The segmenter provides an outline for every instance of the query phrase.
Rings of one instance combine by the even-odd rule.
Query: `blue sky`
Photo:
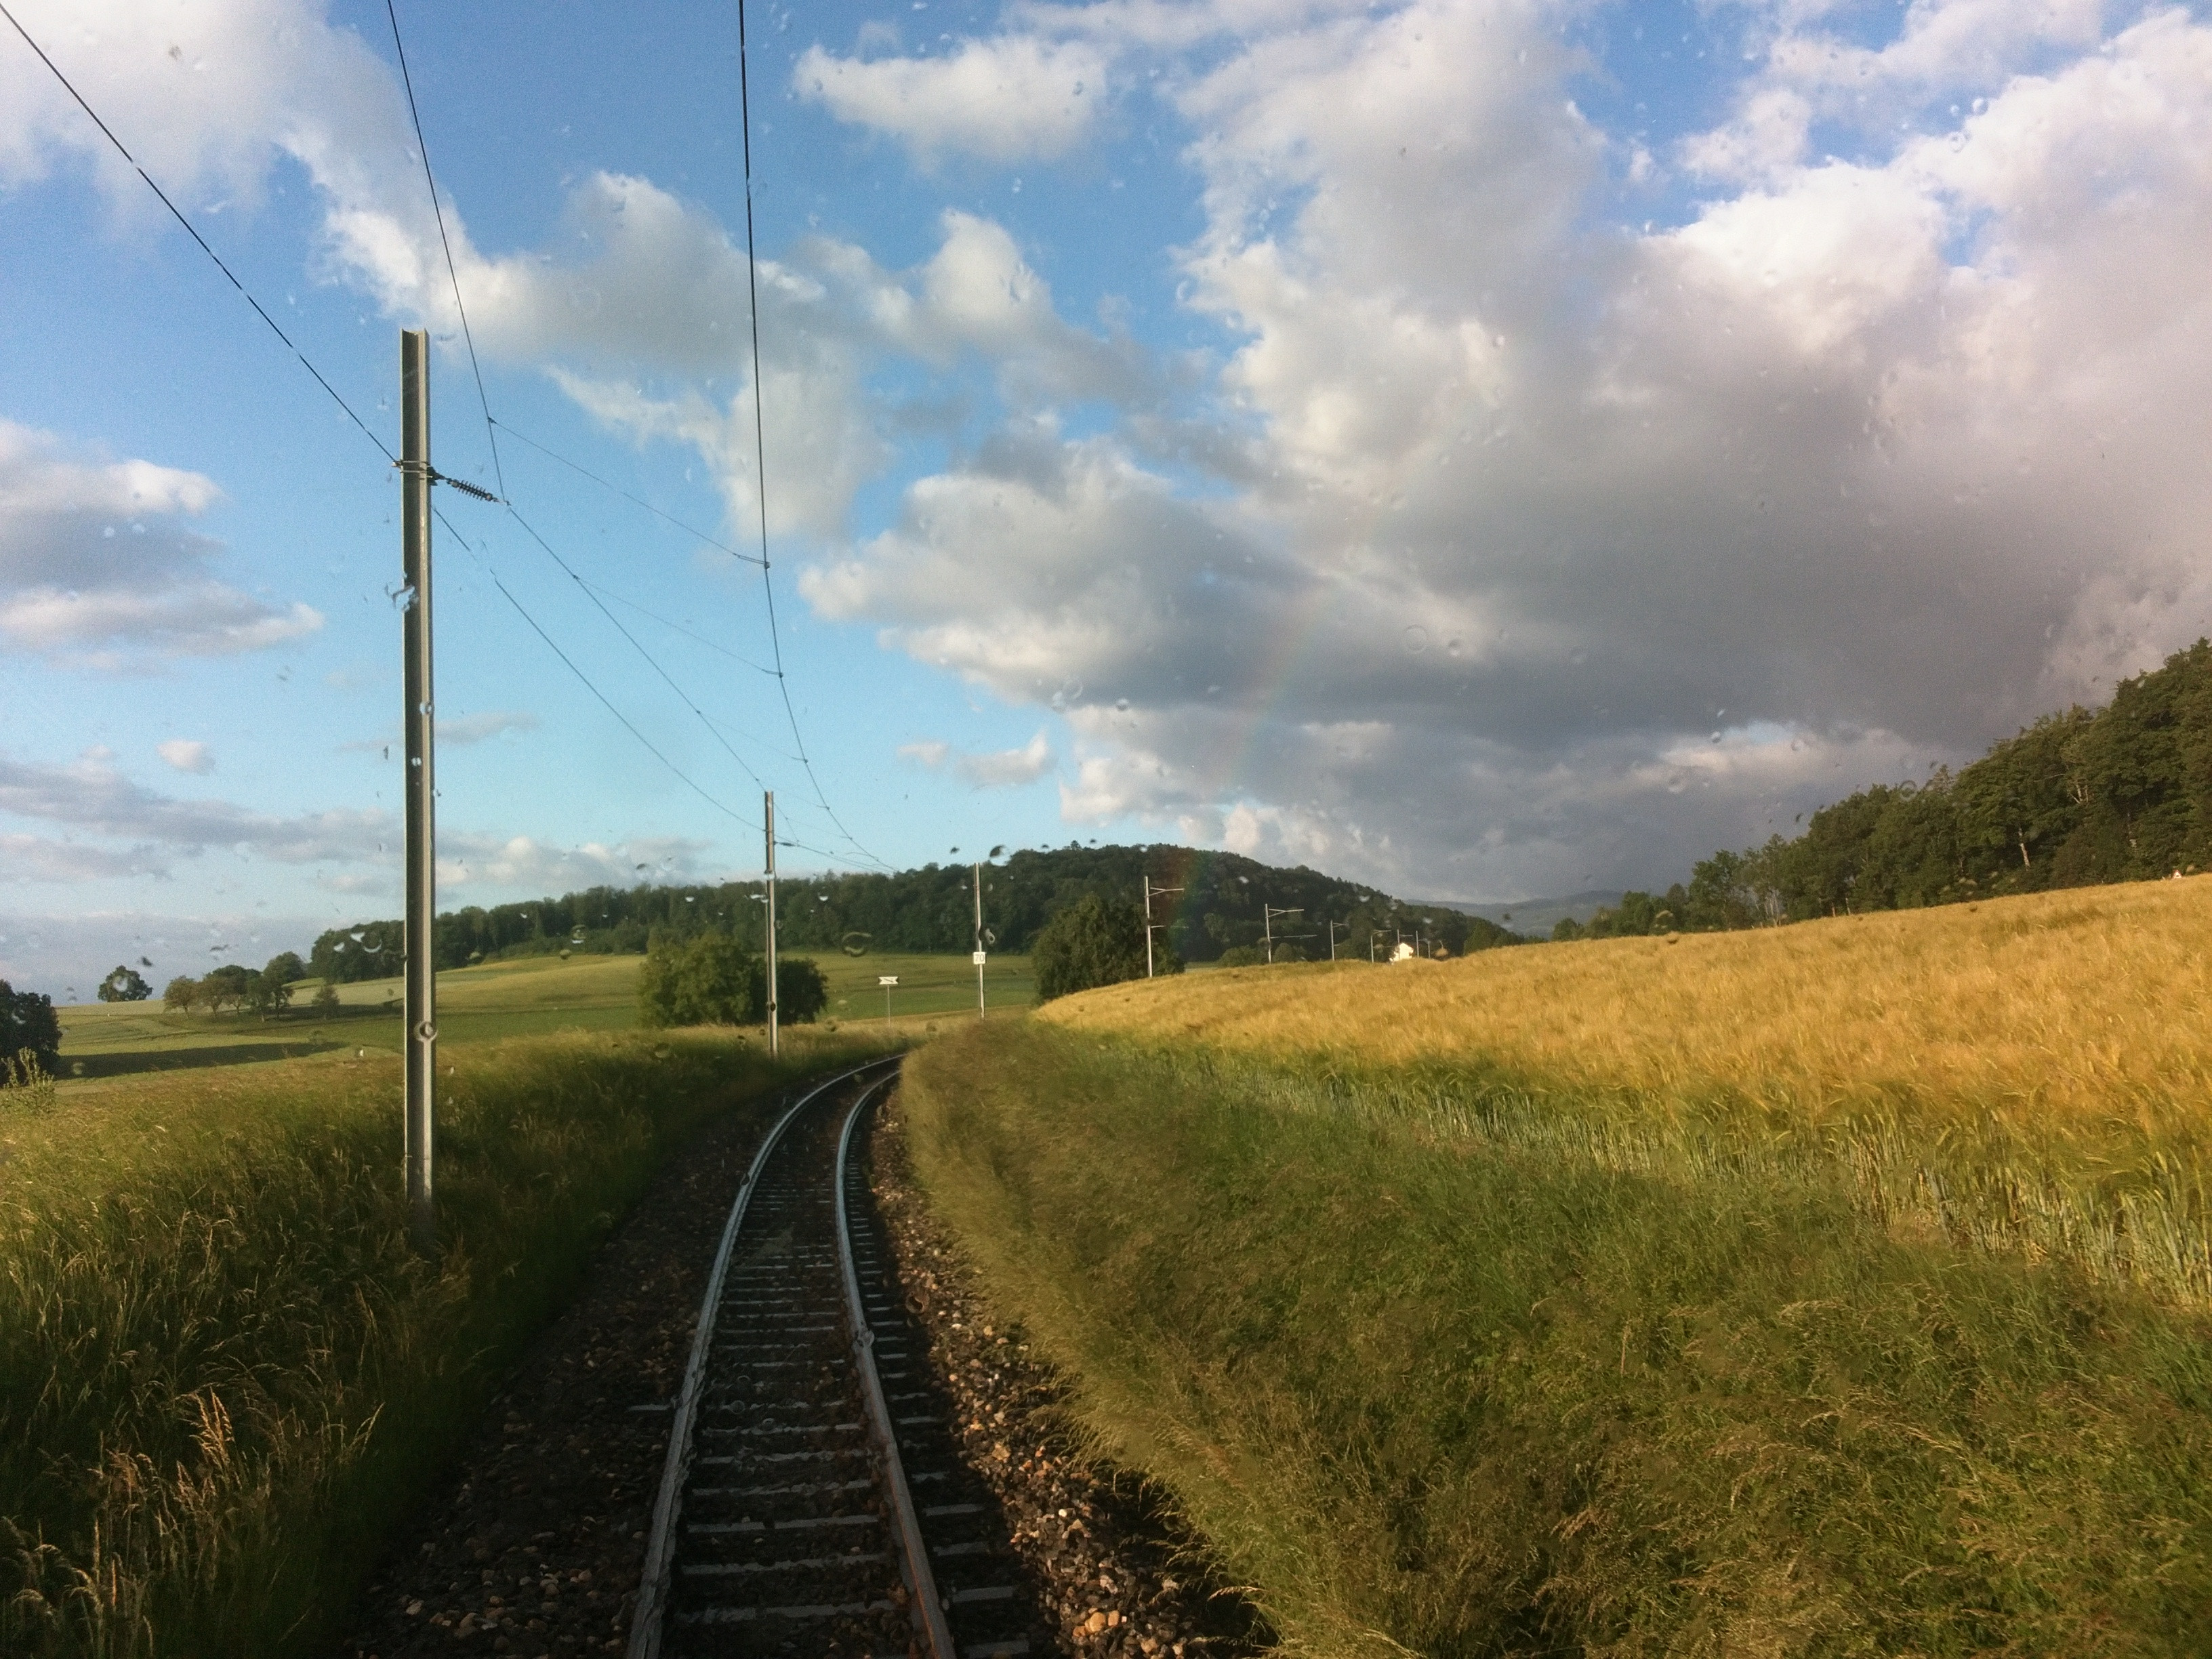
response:
[[[774,685],[757,549],[733,9],[681,6],[398,7],[491,413],[508,429],[495,471],[381,6],[295,0],[9,0],[30,32],[363,420],[395,448],[398,329],[433,328],[437,465],[507,494],[515,514],[445,491],[437,591],[442,901],[490,903],[592,882],[757,872],[759,790],[775,788],[793,868],[906,866],[994,843],[1174,840],[1310,864],[1413,895],[1490,899],[1661,881],[1868,781],[1917,775],[2154,662],[2206,629],[2204,470],[2186,437],[2212,372],[2212,33],[2191,9],[1936,0],[1899,5],[1338,4],[1316,0],[758,7],[749,15],[772,578],[808,777]],[[389,467],[145,190],[12,30],[0,40],[0,975],[66,995],[128,956],[167,974],[268,953],[397,905],[397,486]],[[678,772],[648,752],[519,615],[518,604]],[[584,479],[523,441],[545,445],[702,536]]]

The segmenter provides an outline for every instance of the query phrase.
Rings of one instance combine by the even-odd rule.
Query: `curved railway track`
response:
[[[989,1487],[959,1460],[952,1404],[923,1364],[927,1345],[900,1298],[854,1142],[866,1115],[896,1076],[896,1059],[843,1074],[809,1090],[765,1137],[724,1227],[675,1413],[628,1648],[629,1658],[836,1653],[941,1659],[1012,1659],[1048,1645],[1035,1589],[1009,1545],[1008,1523]]]

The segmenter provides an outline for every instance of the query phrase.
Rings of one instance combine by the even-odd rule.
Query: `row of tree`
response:
[[[1444,907],[1413,904],[1304,867],[1280,870],[1233,854],[1165,847],[1070,847],[1046,851],[1021,850],[982,869],[984,919],[989,948],[1025,952],[1051,916],[1085,897],[1136,904],[1147,878],[1155,890],[1156,942],[1186,961],[1250,960],[1272,933],[1277,961],[1328,957],[1333,935],[1338,953],[1364,957],[1416,938],[1455,954],[1518,941],[1507,929]],[[764,947],[763,888],[757,881],[624,889],[597,887],[557,897],[446,913],[434,922],[433,957],[441,970],[498,957],[558,952],[644,952],[661,936],[681,940],[720,932],[757,952]],[[945,952],[973,949],[975,904],[971,866],[933,864],[893,874],[847,873],[779,881],[779,946],[796,949]],[[396,975],[404,951],[401,923],[387,920],[327,931],[313,942],[308,971],[334,983]],[[1262,907],[1296,914],[1268,917]]]
[[[233,1009],[268,1017],[284,1012],[290,1004],[293,985],[308,975],[298,953],[287,951],[276,956],[259,971],[237,964],[221,965],[197,979],[183,975],[173,977],[163,988],[163,1004],[167,1012],[188,1013],[200,1009],[216,1015]],[[317,999],[318,1007],[336,1006],[335,989],[326,981]]]
[[[1801,835],[1740,852],[1717,852],[1662,896],[1635,891],[1584,926],[1563,921],[1555,938],[1747,927],[1851,912],[1915,908],[1996,896],[2163,877],[2212,867],[2212,641],[2201,640],[2155,670],[2120,683],[2110,704],[2092,712],[2077,706],[2044,718],[1954,774],[1940,768],[1924,782],[1874,786],[1813,813]]]

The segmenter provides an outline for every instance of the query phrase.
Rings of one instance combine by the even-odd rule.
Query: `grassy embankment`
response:
[[[249,1014],[167,1013],[158,1001],[70,1006],[58,1010],[64,1030],[61,1075],[94,1080],[140,1073],[359,1050],[398,1052],[401,1044],[400,981],[391,978],[342,985],[336,1014],[319,1013],[309,1006],[320,981],[307,980],[295,987],[294,1008],[273,1020]],[[629,1030],[637,1026],[637,980],[641,957],[528,957],[439,975],[441,1048],[565,1030]],[[832,952],[805,952],[823,968],[831,995],[825,1021],[884,1024],[884,999],[877,977],[896,974],[901,982],[890,994],[891,1029],[912,1040],[933,1019],[974,1011],[975,970],[967,956],[873,953],[859,958]],[[993,956],[985,971],[991,1007],[1010,1011],[1033,1004],[1034,981],[1027,956]]]
[[[429,1265],[406,1249],[399,1160],[398,1057],[379,1051],[61,1085],[54,1109],[27,1116],[23,1096],[0,1091],[0,1653],[252,1656],[307,1651],[349,1604],[387,1531],[452,1452],[504,1365],[565,1297],[592,1251],[665,1155],[713,1115],[757,1109],[782,1082],[874,1050],[874,1032],[794,1031],[780,1064],[738,1033],[571,1034],[445,1048],[436,1173],[442,1255]]]
[[[1165,1480],[1297,1646],[1317,1653],[2170,1654],[2212,1652],[2212,879],[2075,892],[1740,934],[1534,947],[1443,964],[1246,970],[1094,993],[933,1047],[909,1066],[907,1094],[921,1176],[977,1253],[996,1296],[1082,1383],[1079,1418],[1116,1455]]]

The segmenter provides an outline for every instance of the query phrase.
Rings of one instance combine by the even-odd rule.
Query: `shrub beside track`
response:
[[[441,1083],[437,1176],[442,1257],[428,1265],[408,1253],[401,1175],[397,1058],[316,1059],[155,1078],[64,1101],[52,1116],[0,1116],[0,1651],[26,1655],[270,1655],[307,1651],[347,1608],[389,1528],[441,1468],[503,1368],[556,1306],[659,1161],[711,1115],[756,1109],[782,1083],[872,1051],[865,1035],[791,1034],[780,1064],[733,1033],[534,1037],[459,1052]]]

